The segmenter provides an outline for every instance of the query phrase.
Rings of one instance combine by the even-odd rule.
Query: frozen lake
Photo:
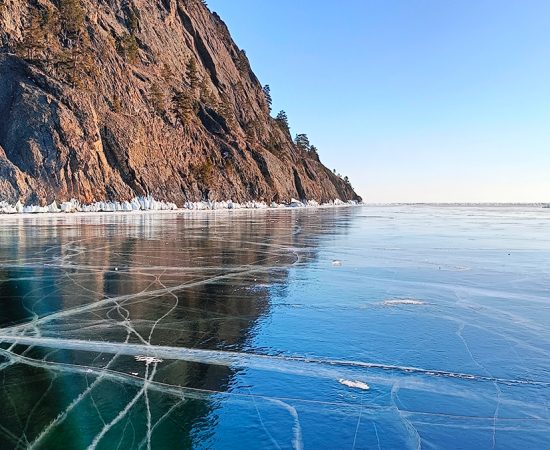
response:
[[[325,209],[37,217],[0,216],[0,448],[97,449],[402,449],[548,449],[550,432],[550,208],[388,206]]]

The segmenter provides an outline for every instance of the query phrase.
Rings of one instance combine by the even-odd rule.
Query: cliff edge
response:
[[[138,195],[152,194],[157,199],[181,204],[186,201],[231,199],[237,201],[259,200],[285,202],[293,198],[326,201],[335,199],[360,200],[349,183],[323,166],[314,147],[303,141],[292,141],[285,113],[271,118],[269,91],[264,88],[252,71],[245,53],[235,45],[225,24],[199,0],[0,0],[0,200],[45,203],[73,198],[86,203],[105,199],[126,200]]]

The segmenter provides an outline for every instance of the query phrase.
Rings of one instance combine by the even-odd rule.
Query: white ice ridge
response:
[[[42,213],[62,213],[85,212],[120,212],[143,211],[151,211],[174,210],[178,209],[174,203],[164,202],[155,200],[152,196],[145,196],[143,197],[135,197],[134,200],[121,202],[115,201],[102,201],[89,204],[83,204],[74,199],[67,202],[63,202],[58,206],[57,202],[53,202],[47,206],[36,206],[38,205],[24,206],[19,200],[14,206],[4,201],[0,202],[0,214],[14,214],[21,213],[25,214]]]
[[[52,338],[2,334],[0,338],[0,343],[8,344],[33,346],[63,350],[71,350],[112,354],[139,357],[140,361],[149,361],[157,363],[166,360],[177,360],[233,367],[257,369],[286,373],[291,373],[337,380],[347,380],[346,375],[351,375],[346,369],[376,369],[435,377],[444,377],[475,381],[496,382],[507,385],[530,385],[550,387],[550,382],[543,380],[521,379],[507,379],[484,375],[434,370],[408,366],[400,366],[369,362],[294,356],[279,356],[217,350],[211,350],[182,347],[161,346],[131,343]],[[355,383],[362,381],[356,379]]]
[[[74,199],[67,202],[63,202],[58,205],[56,201],[47,206],[39,206],[35,205],[25,206],[19,201],[14,205],[4,201],[0,201],[0,214],[21,214],[54,213],[95,212],[122,212],[145,211],[173,211],[181,209],[189,210],[216,210],[249,209],[288,208],[300,208],[326,206],[334,206],[357,205],[357,201],[344,202],[338,199],[322,204],[314,200],[300,201],[293,199],[287,204],[272,203],[268,204],[262,201],[253,201],[242,203],[234,202],[230,200],[224,201],[213,201],[187,202],[180,208],[174,203],[159,201],[150,196],[136,197],[130,201],[102,201],[89,204],[83,204]]]

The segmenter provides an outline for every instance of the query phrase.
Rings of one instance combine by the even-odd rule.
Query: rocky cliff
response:
[[[321,164],[316,151],[293,142],[284,117],[271,118],[269,97],[252,71],[245,53],[236,46],[222,20],[199,0],[0,0],[0,200],[45,203],[73,198],[86,202],[105,199],[123,200],[148,193],[159,199],[181,204],[187,200],[259,200],[283,202],[295,198],[322,201],[359,199],[350,185]]]

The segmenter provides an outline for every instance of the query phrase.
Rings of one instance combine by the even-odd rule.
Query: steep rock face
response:
[[[296,147],[285,125],[270,117],[269,107],[261,85],[251,70],[245,54],[233,42],[227,28],[218,16],[197,0],[0,0],[0,200],[41,203],[72,198],[86,202],[105,199],[125,199],[148,192],[159,199],[181,204],[187,200],[212,199],[286,201],[295,198],[325,201],[337,198],[344,200],[359,199],[351,187],[321,164],[316,154]]]

